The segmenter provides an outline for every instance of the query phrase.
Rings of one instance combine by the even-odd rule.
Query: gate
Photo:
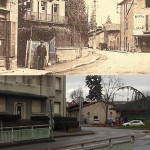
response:
[[[33,68],[36,69],[37,67],[38,58],[37,55],[37,48],[40,44],[40,41],[35,41],[29,40],[28,42],[27,40],[26,52],[25,63],[25,67],[29,68]],[[45,46],[47,51],[47,56],[45,62],[45,66],[47,66],[49,62],[54,63],[52,62],[56,62],[57,59],[56,54],[55,42],[55,38],[53,38],[49,43],[47,42],[44,43]]]
[[[49,46],[49,62],[53,63],[52,64],[56,62],[57,60],[56,50],[56,46],[55,37],[50,41]]]

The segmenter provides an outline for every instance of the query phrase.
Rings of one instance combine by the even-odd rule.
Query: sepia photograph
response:
[[[0,0],[0,150],[87,150],[150,150],[150,46],[150,0]]]
[[[149,22],[149,14],[150,2],[147,0],[110,0],[84,0],[18,0],[5,0],[0,2],[0,75],[37,75],[45,74],[49,75],[53,74],[66,75],[73,74],[80,75],[84,74],[119,75],[137,75],[150,74],[150,43],[149,39],[150,35]]]

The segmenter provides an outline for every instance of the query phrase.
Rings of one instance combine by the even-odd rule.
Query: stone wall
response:
[[[83,49],[83,50],[80,48],[57,48],[57,57],[58,61],[65,61],[77,59],[77,58],[87,56],[88,54],[88,50],[87,49]]]

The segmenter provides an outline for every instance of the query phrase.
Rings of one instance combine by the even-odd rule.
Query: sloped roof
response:
[[[122,1],[117,5],[121,5],[127,1],[129,0],[124,0]]]
[[[105,24],[103,25],[105,29],[105,30],[109,31],[113,31],[120,30],[120,24],[116,24],[110,23],[112,24]]]

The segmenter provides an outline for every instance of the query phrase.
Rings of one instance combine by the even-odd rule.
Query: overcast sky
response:
[[[124,86],[131,86],[135,88],[140,91],[150,91],[150,76],[116,76],[119,77],[121,79],[124,84]],[[70,75],[72,76],[66,76],[66,95],[67,101],[71,101],[69,96],[72,91],[79,88],[80,87],[82,88],[84,92],[84,96],[86,96],[87,95],[89,90],[88,87],[85,86],[85,76],[76,76]]]
[[[123,0],[97,0],[97,23],[99,27],[100,25],[105,23],[108,16],[109,15],[111,19],[112,23],[120,23],[120,16],[118,12],[117,14],[117,3],[121,2]],[[89,17],[91,14],[91,12],[93,8],[93,0],[85,0],[86,3],[89,7]]]

